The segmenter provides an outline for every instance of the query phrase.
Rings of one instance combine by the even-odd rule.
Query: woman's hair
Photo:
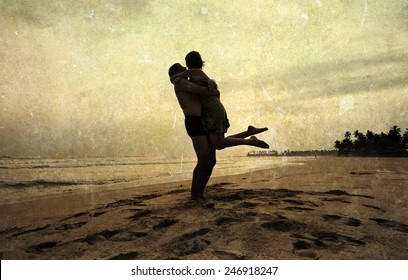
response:
[[[185,58],[186,64],[188,68],[200,68],[200,69],[204,66],[204,62],[201,57],[199,53],[196,51],[192,51],[188,53]]]

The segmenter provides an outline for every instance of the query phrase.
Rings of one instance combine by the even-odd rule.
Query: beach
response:
[[[191,179],[132,187],[132,181],[120,182],[120,187],[40,197],[34,200],[15,201],[0,205],[0,259],[78,259],[82,260],[95,259],[204,259],[215,260],[236,259],[259,260],[269,259],[298,260],[308,259],[315,260],[395,260],[408,260],[408,158],[397,158],[318,157],[298,160],[300,164],[277,166],[268,169],[211,178],[206,191],[207,200],[200,202],[189,201]]]

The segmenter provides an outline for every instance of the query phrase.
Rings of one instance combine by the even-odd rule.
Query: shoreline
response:
[[[28,181],[16,182],[9,184],[5,183],[0,190],[0,205],[4,205],[68,196],[96,192],[115,191],[129,188],[133,189],[153,187],[156,185],[169,184],[191,181],[192,172],[195,164],[195,160],[187,161],[187,167],[182,171],[170,174],[165,177],[154,177],[154,173],[150,173],[144,178],[136,173],[136,178],[130,174],[125,177],[106,177],[99,181],[91,178],[76,181],[73,175],[76,173],[61,174],[61,179],[45,179],[40,177],[36,180],[32,179]],[[251,167],[249,171],[242,168],[234,168],[224,164],[233,159],[224,159],[220,161],[214,170],[212,178],[238,175],[259,170],[279,168],[284,165],[291,165],[304,164],[304,162],[311,159],[309,156],[301,159],[295,158],[288,160],[281,160],[278,162],[270,161],[267,166]],[[40,171],[40,173],[49,173],[49,168],[54,169],[54,167],[50,166]],[[87,163],[85,166],[91,168],[100,166]],[[163,172],[169,162],[163,162]],[[109,167],[109,161],[103,164],[104,167]],[[157,162],[153,161],[154,168],[157,170]],[[80,163],[76,168],[82,168],[84,164]],[[84,171],[73,169],[80,174]],[[146,160],[144,164],[148,164],[152,162]],[[55,167],[58,173],[60,167]],[[240,162],[240,157],[236,159]],[[123,163],[118,165],[122,167]],[[176,161],[176,165],[180,164]],[[68,181],[64,176],[67,176]]]
[[[208,202],[198,203],[189,201],[190,180],[149,186],[94,192],[5,205],[0,205],[1,220],[0,231],[0,259],[408,259],[408,159],[385,159],[337,158],[323,157],[307,161],[302,165],[286,166],[240,174],[211,178],[206,193]]]

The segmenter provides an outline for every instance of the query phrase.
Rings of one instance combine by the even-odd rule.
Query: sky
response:
[[[206,63],[204,71],[219,84],[221,100],[228,113],[231,125],[227,135],[243,131],[249,124],[270,129],[258,137],[269,143],[271,150],[291,150],[333,149],[335,140],[343,139],[345,131],[386,132],[394,125],[408,129],[408,0],[354,0],[336,1],[314,0],[274,1],[248,0],[244,1],[190,0],[115,0],[84,1],[68,0],[0,0],[0,156],[21,157],[88,157],[143,156],[166,159],[194,157],[194,152],[184,127],[184,117],[177,101],[167,73],[169,66],[176,62],[184,63],[185,54],[193,50],[199,51]],[[235,147],[218,153],[224,155],[244,155],[254,147]]]

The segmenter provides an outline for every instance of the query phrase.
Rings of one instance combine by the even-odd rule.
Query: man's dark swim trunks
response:
[[[185,121],[185,125],[188,135],[191,137],[206,135],[207,135],[207,133],[204,128],[201,118],[202,117],[194,116],[186,116]]]

